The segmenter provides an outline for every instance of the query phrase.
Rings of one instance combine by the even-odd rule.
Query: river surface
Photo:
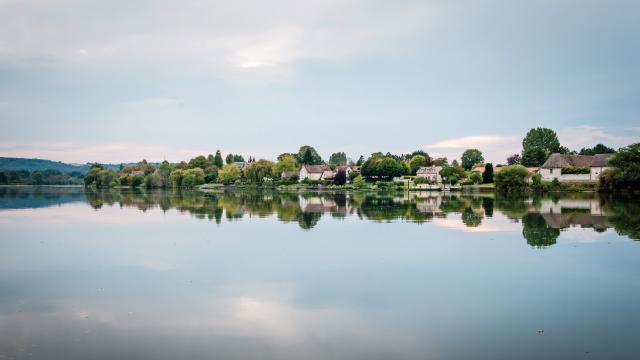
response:
[[[0,188],[0,359],[542,359],[640,359],[640,199],[580,194],[522,198],[507,198],[489,194],[471,196],[409,193],[395,195],[345,194],[218,193],[205,195],[195,192],[92,191],[79,188]]]

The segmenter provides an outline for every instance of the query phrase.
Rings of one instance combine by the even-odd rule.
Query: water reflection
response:
[[[498,215],[521,225],[523,236],[529,245],[540,248],[554,245],[562,230],[572,227],[589,228],[596,232],[602,232],[611,227],[619,234],[635,240],[640,240],[640,206],[637,199],[606,196],[595,194],[572,194],[529,197],[506,197],[494,194],[480,194],[470,195],[417,192],[394,195],[384,195],[368,193],[315,193],[249,192],[223,192],[204,194],[192,191],[95,190],[72,188],[0,188],[1,208],[31,208],[59,205],[70,202],[86,202],[96,210],[108,207],[134,208],[144,212],[153,209],[168,211],[172,209],[220,224],[224,221],[234,221],[249,217],[275,217],[283,223],[297,223],[301,229],[312,230],[325,215],[335,219],[346,219],[351,217],[378,222],[405,221],[418,223],[433,222],[469,231],[500,231],[497,226],[482,223]]]
[[[640,329],[638,263],[640,244],[626,239],[638,239],[638,203],[633,200],[585,194],[524,198],[497,197],[493,194],[471,195],[416,193],[384,196],[367,193],[218,193],[206,195],[196,192],[94,191],[77,188],[23,188],[0,188],[0,359],[368,359],[568,359],[582,358],[637,359],[640,349],[635,335]]]

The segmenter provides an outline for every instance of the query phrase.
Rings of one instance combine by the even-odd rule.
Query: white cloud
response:
[[[558,131],[558,136],[562,145],[574,150],[579,150],[584,147],[592,147],[599,143],[612,147],[617,148],[625,146],[640,140],[640,135],[612,135],[599,127],[588,125],[581,125],[576,127],[564,128]]]
[[[76,0],[63,0],[54,4],[46,2],[20,2],[0,3],[0,21],[4,25],[0,36],[0,45],[4,55],[16,58],[47,56],[63,62],[113,60],[127,61],[174,60],[179,59],[220,68],[228,67],[242,69],[284,66],[301,59],[318,58],[330,60],[374,52],[394,53],[402,42],[391,40],[415,32],[425,24],[425,18],[428,8],[425,4],[399,7],[390,7],[353,0],[340,1],[332,0],[298,2],[291,0],[265,2],[250,0],[231,2],[224,1],[167,3],[149,2],[124,8],[117,2],[94,7]]]
[[[438,157],[445,156],[450,160],[459,159],[463,151],[470,148],[475,148],[480,150],[483,154],[486,161],[496,163],[504,162],[506,158],[511,154],[520,152],[521,142],[520,136],[510,135],[473,135],[456,138],[446,139],[423,147],[429,152],[432,157]]]

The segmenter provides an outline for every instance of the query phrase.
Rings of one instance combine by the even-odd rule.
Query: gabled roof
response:
[[[432,174],[436,173],[437,174],[441,168],[442,167],[436,166],[432,166],[428,167],[421,167],[417,170],[416,174]]]
[[[313,173],[320,174],[326,171],[332,171],[330,166],[328,165],[308,165],[306,164],[302,166],[306,169],[307,173]]]
[[[597,154],[592,156],[590,155],[568,155],[553,153],[542,166],[542,168],[559,168],[568,166],[581,167],[607,167],[606,162],[611,155],[612,154]]]

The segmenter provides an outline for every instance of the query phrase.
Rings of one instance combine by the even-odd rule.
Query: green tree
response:
[[[196,157],[191,159],[188,163],[189,168],[197,168],[204,169],[212,164],[208,161],[206,157],[202,155],[200,155]]]
[[[402,161],[393,157],[383,155],[376,153],[364,162],[362,166],[361,173],[365,178],[375,178],[385,180],[389,180],[397,176],[401,176],[405,174],[405,169]]]
[[[334,177],[334,184],[337,185],[343,185],[345,184],[347,179],[346,172],[345,170],[341,169],[340,170],[339,169]]]
[[[507,158],[507,164],[510,165],[520,164],[521,162],[521,158],[520,154],[513,154]]]
[[[278,162],[274,165],[273,170],[273,177],[279,178],[283,172],[297,172],[300,168],[296,159],[293,155],[289,154],[284,154],[283,156],[279,157]]]
[[[463,168],[458,166],[449,165],[445,165],[439,172],[440,175],[443,179],[443,181],[448,182],[452,184],[456,184],[460,179],[464,178],[466,174]],[[455,164],[455,159],[454,162]]]
[[[409,161],[408,164],[410,171],[411,175],[416,175],[417,170],[421,167],[426,166],[427,166],[427,159],[424,155],[416,154],[418,155],[414,155]]]
[[[265,179],[271,179],[272,173],[273,173],[274,163],[267,160],[262,159],[247,165],[244,169],[244,173],[245,177],[248,182],[258,184],[262,184]]]
[[[224,165],[222,156],[220,150],[217,150],[214,159],[214,164],[212,164],[218,167],[218,168],[222,168],[223,166]]]
[[[527,182],[528,172],[527,168],[521,165],[511,165],[500,168],[502,170],[494,175],[494,179],[497,189],[503,192],[514,192],[524,190],[527,186]]]
[[[494,172],[493,165],[490,163],[486,163],[484,171],[482,175],[482,182],[486,184],[487,183],[493,183],[494,179]]]
[[[364,164],[365,159],[363,155],[360,155],[360,156],[357,161],[356,164],[358,166],[362,166],[363,162]]]
[[[331,155],[329,159],[329,164],[336,165],[346,165],[347,161],[347,157],[345,153],[343,152],[338,152],[331,154]]]
[[[463,152],[461,159],[462,165],[465,170],[469,170],[473,168],[474,165],[484,163],[484,158],[481,152],[477,149],[468,149]]]
[[[228,164],[230,164],[234,162],[234,158],[233,154],[229,153],[226,157],[225,159],[225,163]]]
[[[170,177],[172,184],[173,188],[178,188],[182,187],[183,177],[186,170],[176,169],[170,173]]]
[[[477,172],[473,172],[469,177],[469,181],[470,179],[474,184],[478,184],[482,182],[483,180],[482,176],[481,174]]]
[[[532,128],[526,135],[522,143],[523,146],[522,161],[523,166],[541,166],[551,154],[561,152],[561,146],[556,133],[552,130],[547,128]]]
[[[635,143],[626,147],[620,148],[618,152],[614,154],[609,158],[608,163],[612,168],[605,170],[600,176],[600,186],[602,190],[616,191],[625,190],[636,192],[640,191],[640,143]]]
[[[317,165],[322,163],[322,159],[315,149],[308,145],[303,145],[299,150],[297,154],[297,158],[299,163],[304,164]]]
[[[33,185],[40,185],[44,184],[44,176],[42,172],[40,171],[34,171],[31,175],[31,180]]]
[[[222,168],[218,173],[218,177],[221,182],[226,185],[232,184],[239,180],[241,175],[240,169],[234,164],[225,164]]]
[[[589,155],[604,154],[615,153],[615,149],[606,146],[602,144],[598,144],[591,148],[582,148],[579,153],[579,155]]]

